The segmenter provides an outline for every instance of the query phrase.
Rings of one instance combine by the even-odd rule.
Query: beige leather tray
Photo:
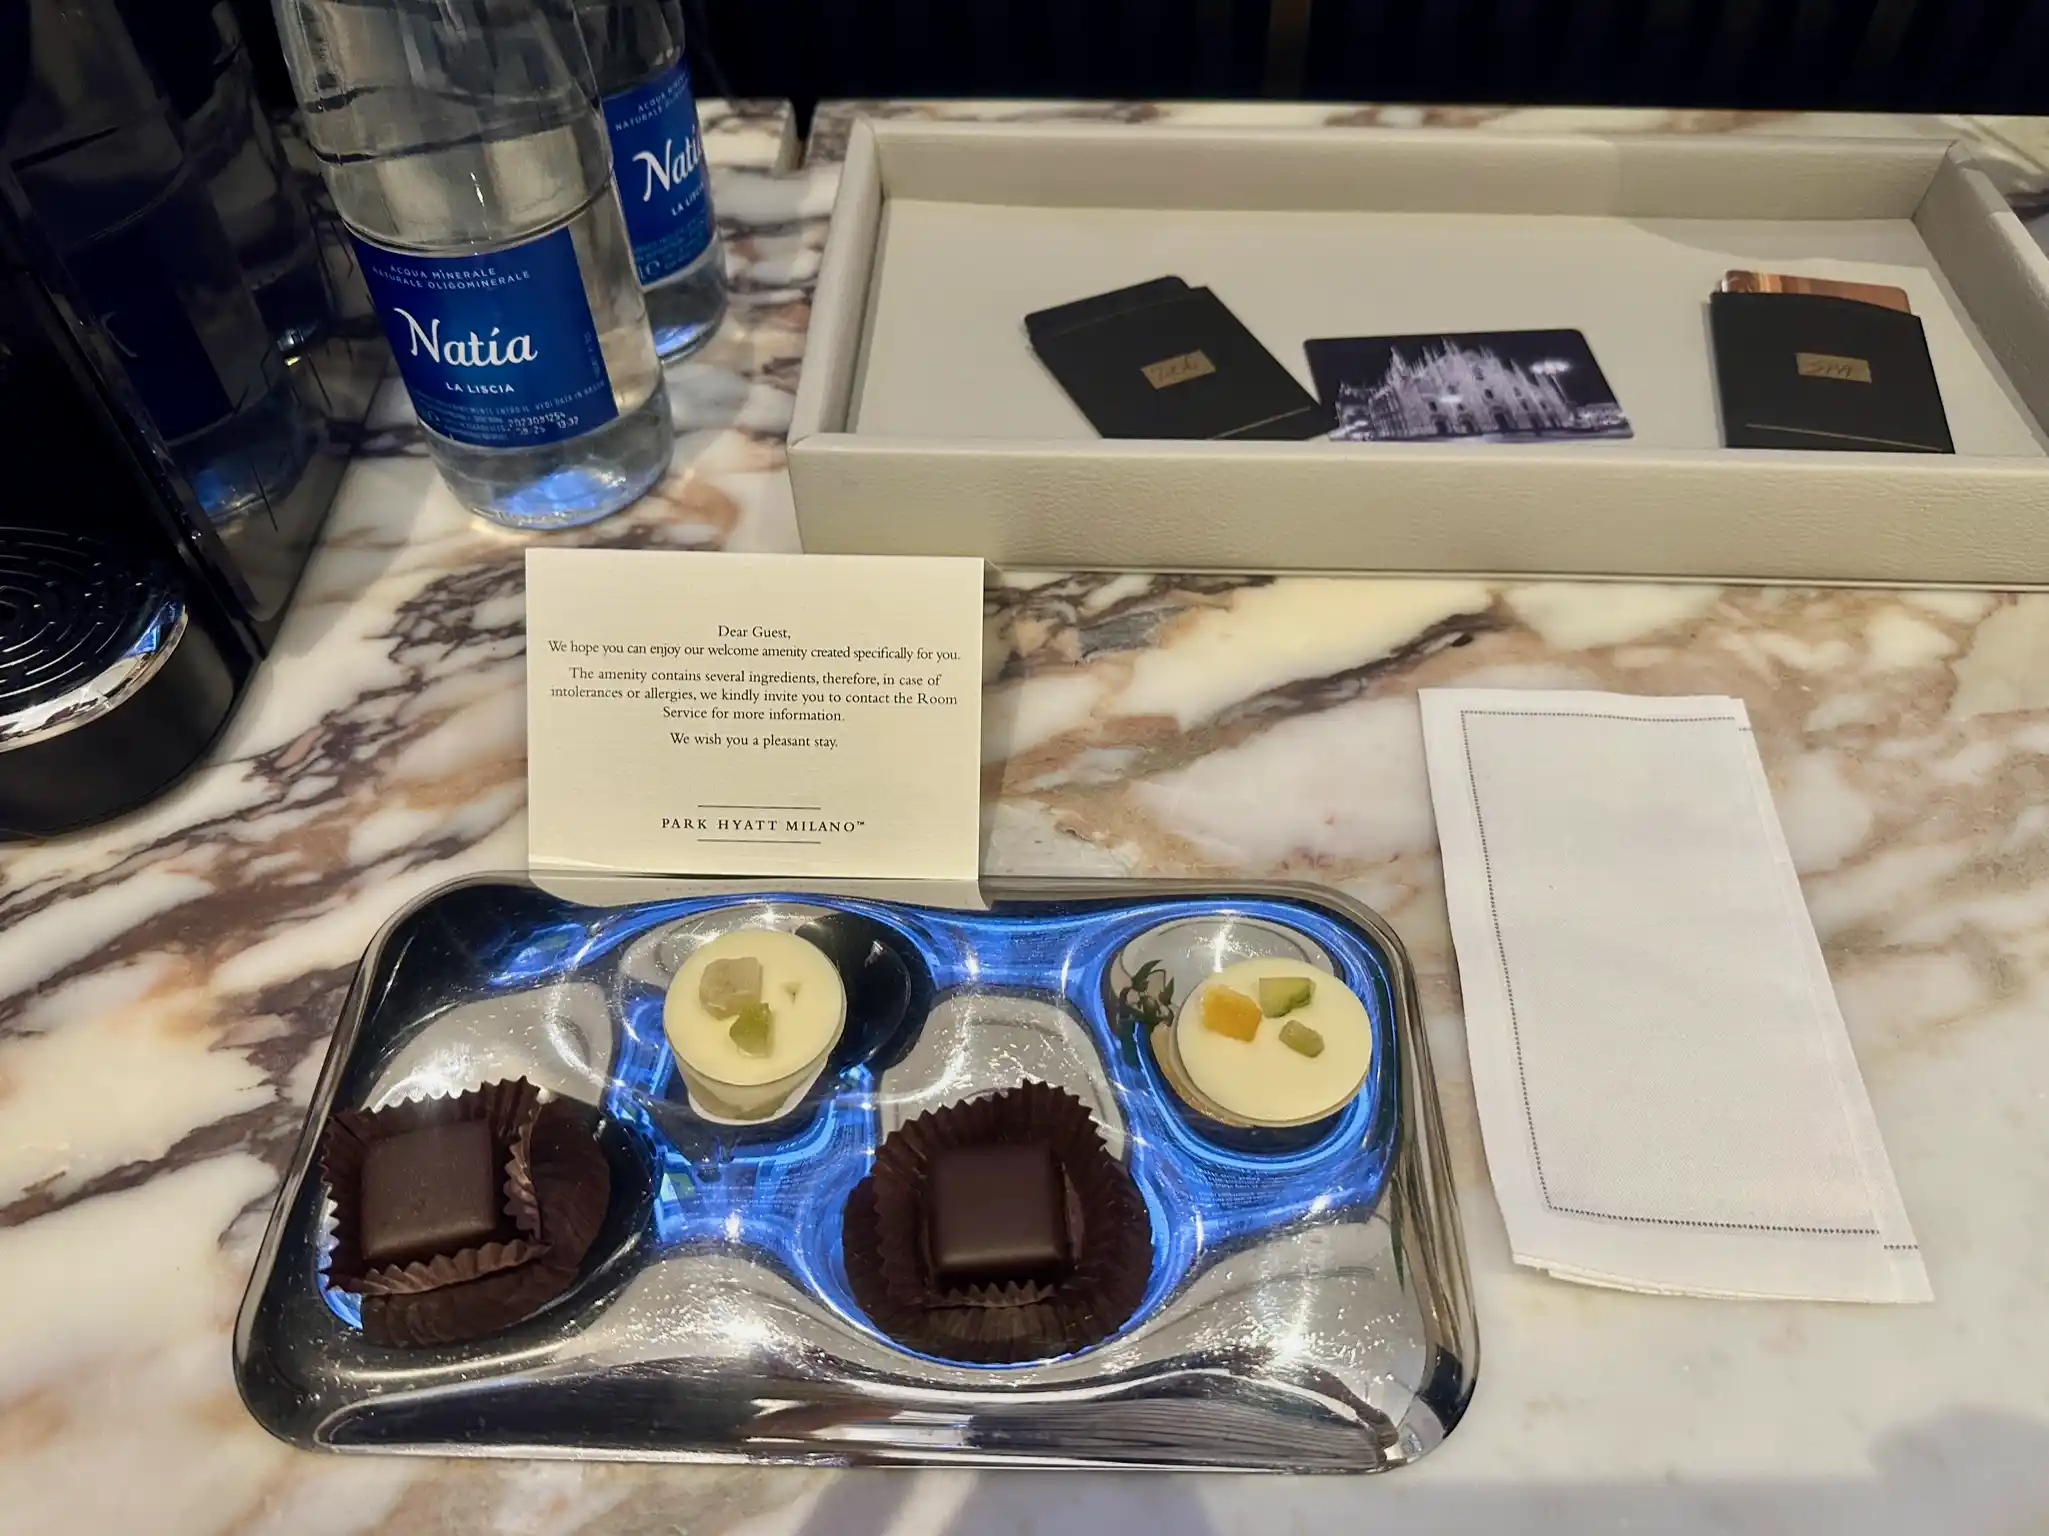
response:
[[[1077,124],[1018,126],[863,123],[856,126],[833,218],[792,431],[791,466],[805,548],[819,552],[972,554],[1017,566],[1573,574],[1622,577],[2049,585],[2049,263],[1964,152],[1940,143],[1873,140],[1496,135],[1424,130],[1201,130]],[[1026,312],[1166,273],[1211,286],[1306,386],[1308,337],[1548,327],[1582,330],[1636,430],[1632,440],[1527,445],[1113,442],[1097,438],[1026,344]],[[1959,453],[1952,457],[1721,449],[1705,301],[1730,267],[1792,271],[1901,285],[1923,321]]]

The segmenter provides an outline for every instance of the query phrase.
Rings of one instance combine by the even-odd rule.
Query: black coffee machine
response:
[[[252,71],[226,0],[136,0],[128,16],[111,0],[17,0],[0,11],[0,443],[11,475],[0,509],[0,839],[44,836],[110,818],[160,793],[205,755],[276,635],[387,360],[342,240],[322,210],[317,179],[293,167],[254,92]]]

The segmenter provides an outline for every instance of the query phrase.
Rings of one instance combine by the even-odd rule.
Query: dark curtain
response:
[[[1639,105],[1755,110],[2049,112],[2049,0],[1270,0],[935,0],[682,0],[691,25],[690,56],[700,94],[794,99],[805,123],[817,100],[848,97],[1246,98],[1267,94],[1329,101]],[[233,0],[272,100],[289,101],[266,0]]]
[[[1268,11],[1265,0],[686,0],[705,18],[699,36],[735,95],[793,98],[805,113],[817,100],[845,97],[1062,97],[1127,99],[1241,97],[1260,95],[1267,43]]]
[[[1319,0],[1309,28],[1303,93],[1311,97],[1426,102],[1588,103],[1761,110],[1816,109],[1888,111],[2039,112],[2049,109],[2049,0]]]

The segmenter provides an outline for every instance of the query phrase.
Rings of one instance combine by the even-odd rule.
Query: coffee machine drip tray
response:
[[[203,626],[190,620],[179,577],[144,554],[86,536],[42,529],[0,527],[0,838],[41,837],[104,820],[159,794],[200,759],[228,717],[236,693],[229,665]]]

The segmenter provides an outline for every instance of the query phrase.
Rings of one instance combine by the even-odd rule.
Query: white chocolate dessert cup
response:
[[[1254,1128],[1254,1123],[1231,1113],[1207,1098],[1189,1079],[1174,1043],[1175,1030],[1173,1024],[1159,1024],[1154,1027],[1150,1039],[1163,1077],[1176,1094],[1193,1109],[1210,1119],[1226,1125],[1241,1128]]]
[[[762,1121],[782,1111],[822,1070],[845,1029],[846,993],[838,970],[822,950],[797,935],[775,929],[744,929],[717,936],[692,952],[668,988],[664,1006],[664,1027],[678,1070],[694,1102],[711,1115],[735,1121]],[[706,969],[719,960],[756,959],[762,966],[761,1000],[771,1007],[771,1049],[759,1057],[742,1051],[731,1039],[732,1018],[712,1016],[699,999]]]
[[[1203,981],[1185,1002],[1172,1029],[1172,1066],[1162,1070],[1197,1110],[1229,1124],[1280,1128],[1311,1124],[1338,1112],[1360,1092],[1370,1066],[1373,1044],[1372,1021],[1362,1001],[1335,976],[1288,958],[1260,957],[1231,964]],[[1256,1000],[1261,979],[1306,978],[1314,984],[1310,1002],[1279,1017],[1261,1017],[1254,1039],[1242,1041],[1209,1029],[1202,1021],[1202,999],[1211,987],[1224,986]],[[1281,1031],[1291,1020],[1315,1030],[1324,1043],[1317,1057],[1302,1056],[1281,1041]]]
[[[769,1120],[795,1107],[795,1103],[823,1071],[830,1048],[813,1059],[804,1069],[765,1085],[744,1087],[716,1082],[696,1072],[678,1056],[677,1065],[693,1106],[702,1111],[707,1118],[732,1123],[749,1123]]]

